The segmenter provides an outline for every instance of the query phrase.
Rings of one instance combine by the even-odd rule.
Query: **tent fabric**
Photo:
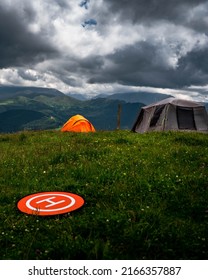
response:
[[[136,120],[131,130],[135,132],[139,132],[142,133],[150,131],[176,130],[184,130],[195,131],[208,132],[208,117],[207,112],[205,106],[199,103],[193,101],[185,100],[174,98],[168,98],[159,102],[151,104],[147,106],[142,107]]]
[[[86,118],[81,115],[77,115],[73,116],[65,123],[61,129],[62,132],[95,132],[95,128],[94,127]]]

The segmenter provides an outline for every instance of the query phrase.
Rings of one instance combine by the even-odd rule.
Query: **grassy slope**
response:
[[[0,134],[0,255],[2,259],[207,259],[208,249],[208,140],[207,135],[191,133],[163,133],[135,134],[127,131],[97,132],[93,134],[84,134],[62,133],[58,131],[44,131],[42,132],[28,132],[12,134]],[[16,207],[17,201],[24,196],[34,192],[55,190],[73,192],[82,196],[85,200],[85,205],[79,210],[60,216],[47,217],[29,216],[19,212]]]
[[[121,117],[121,129],[131,129],[139,110],[144,104],[138,103],[125,103],[124,101],[104,99],[100,98],[84,101],[80,101],[63,94],[54,95],[52,90],[51,95],[47,92],[46,94],[38,92],[29,93],[31,90],[21,92],[20,95],[16,95],[7,99],[3,98],[3,93],[1,96],[1,86],[0,88],[0,133],[9,133],[26,130],[40,130],[55,129],[62,126],[72,115],[80,114],[84,116],[91,122],[92,122],[96,130],[114,130],[117,126],[117,118],[118,104],[122,104]],[[41,113],[44,117],[35,119],[30,122],[31,116],[33,114],[37,115]],[[23,115],[21,110],[25,110]],[[4,97],[7,96],[5,93]]]

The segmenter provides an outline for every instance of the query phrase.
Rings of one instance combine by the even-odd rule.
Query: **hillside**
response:
[[[12,132],[20,130],[24,130],[26,128],[25,126],[26,124],[30,124],[32,122],[44,122],[44,117],[47,117],[42,113],[37,111],[21,109],[18,110],[16,109],[12,110],[9,110],[4,112],[0,114],[0,132]]]
[[[37,132],[23,132],[11,134],[0,134],[0,258],[6,260],[141,260],[207,260],[208,250],[208,187],[208,140],[207,135],[199,133],[165,132],[158,133],[138,134],[127,131],[103,131],[85,134],[65,133],[50,130]],[[25,214],[17,210],[17,202],[25,196],[35,192],[62,191],[77,194],[83,198],[85,202],[82,208],[66,214],[47,217],[39,216],[37,211],[34,216]]]
[[[79,101],[63,94],[55,90],[50,90],[35,88],[18,89],[16,92],[12,87],[10,91],[3,93],[2,89],[2,98],[0,101],[0,132],[12,132],[24,130],[49,129],[59,127],[66,120],[66,116],[70,109],[79,105]],[[8,93],[13,97],[6,99],[5,97]],[[32,114],[35,116],[31,118]]]
[[[5,92],[1,86],[0,91],[0,132],[14,132],[24,130],[38,130],[58,128],[62,126],[70,117],[76,114],[81,114],[90,120],[97,130],[114,130],[117,126],[117,118],[118,104],[121,104],[122,108],[120,129],[130,129],[132,126],[140,109],[143,104],[139,103],[126,103],[125,101],[104,99],[99,98],[85,101],[82,101],[66,95],[58,91],[54,90],[38,88],[6,87]],[[31,121],[30,116],[34,113],[34,117]]]
[[[105,94],[99,94],[92,98],[93,99],[98,99],[103,98],[101,99],[116,100],[124,101],[127,103],[142,103],[146,105],[148,105],[152,103],[160,101],[166,98],[173,97],[173,96],[167,94],[147,92],[122,92],[124,93]],[[85,100],[88,98],[87,97],[81,94],[74,94],[68,93],[67,95],[75,98],[79,100]]]
[[[160,101],[166,98],[173,97],[173,96],[165,94],[158,93],[144,92],[127,92],[123,93],[117,93],[110,95],[107,97],[105,98],[111,99],[122,100],[126,102],[132,103],[136,103],[138,102],[142,103],[146,105]]]
[[[98,99],[94,99],[87,101],[85,101],[85,105],[84,110],[81,110],[80,111],[81,115],[83,111],[84,111],[85,115],[89,118],[98,130],[112,130],[116,129],[117,125],[117,119],[118,105],[122,106],[121,107],[121,129],[130,129],[132,126],[135,120],[140,109],[144,104],[139,103],[135,103],[133,104],[118,100],[110,100],[103,98],[96,98]]]
[[[0,86],[0,100],[2,100],[12,98],[18,96],[25,96],[37,94],[38,95],[59,96],[61,96],[65,95],[61,92],[55,89],[44,88],[38,87],[31,87],[13,86]]]

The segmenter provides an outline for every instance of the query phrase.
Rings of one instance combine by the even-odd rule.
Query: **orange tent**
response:
[[[95,132],[95,128],[93,126],[87,119],[80,115],[76,115],[72,117],[63,125],[63,127],[61,129],[62,132],[68,131],[71,132]]]

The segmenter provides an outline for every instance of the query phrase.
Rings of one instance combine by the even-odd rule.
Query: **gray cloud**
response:
[[[3,68],[15,66],[22,66],[37,63],[57,54],[57,52],[53,46],[39,34],[34,34],[27,29],[27,24],[35,19],[35,14],[30,6],[26,6],[21,17],[17,13],[14,9],[8,10],[4,9],[4,7],[1,7],[0,12],[0,68]]]
[[[94,55],[96,56],[89,56],[85,58],[73,57],[68,56],[63,60],[61,59],[57,61],[56,62],[51,68],[50,66],[50,71],[54,73],[54,76],[68,85],[74,87],[83,85],[83,79],[90,79],[88,78],[97,74],[97,73],[101,73],[101,70],[104,64],[104,60],[103,57]],[[77,77],[77,72],[79,75],[79,77]],[[74,77],[76,76],[77,78]]]
[[[104,61],[99,72],[95,73],[93,77],[89,79],[89,83],[113,83],[117,82],[126,85],[171,88],[183,88],[192,85],[206,85],[208,80],[208,46],[200,49],[195,49],[179,59],[176,67],[170,67],[165,59],[165,49],[162,50],[155,45],[151,44],[148,42],[140,42],[138,43],[123,49],[117,50],[114,54],[108,55],[105,59],[111,62],[105,66]]]
[[[205,47],[201,49],[195,49],[187,54],[186,56],[181,58],[179,62],[179,65],[177,69],[169,75],[169,80],[175,81],[174,82],[174,86],[176,87],[185,86],[196,85],[200,85],[202,86],[207,84],[208,78],[208,47]]]
[[[19,77],[20,77],[25,80],[30,81],[36,81],[41,78],[41,76],[36,74],[37,73],[33,73],[30,71],[28,71],[24,69],[20,68],[19,70],[18,68],[18,73]]]
[[[4,0],[0,3],[0,69],[15,69],[15,76],[8,78],[12,71],[0,74],[0,81],[15,81],[19,83],[29,82],[42,85],[54,85],[60,90],[59,86],[63,87],[65,91],[85,89],[96,87],[97,93],[102,85],[121,85],[129,86],[178,89],[187,89],[196,86],[205,95],[207,94],[208,76],[208,23],[207,19],[208,7],[208,1],[182,0],[139,0],[107,0],[103,1],[97,0],[72,2],[67,0],[45,1],[38,0],[33,2],[25,0],[15,0],[12,6]],[[83,29],[82,24],[89,19],[92,19],[87,26]]]
[[[68,0],[56,0],[55,3],[60,6],[60,7],[64,9],[70,7],[70,4]]]
[[[124,19],[129,20],[133,22],[141,22],[146,19],[149,19],[150,21],[157,20],[162,20],[175,21],[185,19],[188,11],[201,4],[207,5],[207,0],[168,0],[170,1],[162,0],[157,1],[155,0],[148,0],[150,1],[142,0],[139,1],[135,0],[128,0],[130,1],[122,0],[105,0],[109,7],[109,11],[113,14],[117,13]]]

